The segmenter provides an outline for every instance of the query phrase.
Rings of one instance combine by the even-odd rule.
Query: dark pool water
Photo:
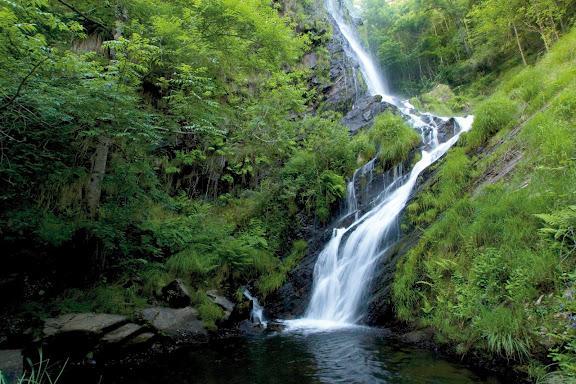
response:
[[[459,384],[472,383],[500,383],[497,379],[469,369],[462,365],[446,360],[432,352],[399,345],[391,340],[384,331],[365,328],[311,334],[285,333],[274,335],[261,335],[221,341],[209,345],[182,350],[150,365],[128,370],[104,372],[99,381],[103,384],[181,384],[199,383],[216,384],[272,383],[285,384],[333,383],[417,383]]]

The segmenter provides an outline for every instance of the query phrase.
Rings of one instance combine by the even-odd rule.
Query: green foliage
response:
[[[390,2],[379,0],[366,0],[364,4],[365,28],[369,43],[374,49],[383,66],[393,75],[390,80],[395,89],[413,96],[439,83],[455,86],[481,84],[483,78],[494,80],[495,75],[508,69],[516,63],[530,64],[542,50],[549,51],[574,21],[576,14],[573,0],[558,1],[540,0],[516,0],[512,1],[486,0],[479,1],[459,0],[455,1],[413,0]],[[534,79],[529,86],[536,90],[539,82]]]
[[[554,212],[550,214],[543,214],[535,215],[545,222],[546,227],[539,229],[540,233],[549,238],[552,239],[559,249],[563,257],[569,257],[574,255],[576,251],[576,206],[569,206],[562,210]]]
[[[307,248],[307,243],[302,240],[298,240],[292,243],[292,249],[289,255],[285,257],[275,270],[261,277],[258,282],[258,290],[264,298],[281,287],[285,283],[287,276],[291,270],[295,268],[303,257]]]
[[[88,291],[77,289],[73,289],[69,290],[55,300],[53,304],[57,312],[64,313],[92,312],[109,313],[117,313],[129,316],[133,314],[136,309],[143,308],[146,304],[145,298],[141,297],[135,286],[127,288],[119,285],[99,285]]]
[[[572,32],[562,38],[537,65],[512,72],[490,98],[477,107],[474,127],[466,137],[465,146],[453,149],[438,166],[433,176],[409,206],[405,226],[418,226],[419,241],[398,264],[392,290],[396,314],[403,320],[433,327],[439,341],[455,345],[458,352],[464,354],[471,351],[489,356],[499,355],[522,364],[530,364],[527,369],[544,380],[574,376],[573,324],[574,304],[574,212],[576,176],[573,98],[576,75],[570,63],[574,56],[566,46],[574,43],[576,35]],[[556,361],[561,372],[548,375],[527,359],[536,355],[542,345],[547,345],[550,357]]]
[[[183,4],[167,1],[104,2],[77,0],[73,9],[55,1],[0,1],[0,145],[3,149],[0,164],[0,228],[3,245],[23,254],[45,253],[49,264],[64,250],[83,244],[77,252],[86,253],[86,277],[95,281],[104,270],[115,278],[106,290],[97,284],[84,295],[74,290],[62,295],[62,309],[68,311],[75,305],[87,310],[127,312],[145,296],[154,295],[170,278],[181,277],[197,288],[243,284],[279,269],[285,255],[280,245],[294,239],[296,213],[328,219],[344,192],[343,185],[354,164],[346,129],[337,124],[338,116],[308,117],[300,121],[315,93],[307,87],[311,73],[298,64],[312,37],[324,41],[310,32],[298,34],[293,22],[315,24],[302,16],[303,7],[282,17],[274,5],[264,1],[202,0]],[[289,164],[293,158],[314,156],[315,168],[283,197],[280,192],[293,182]],[[96,213],[88,209],[88,192],[93,190],[95,162],[107,142]],[[289,198],[299,202],[295,211],[288,213],[283,206]],[[117,286],[131,286],[121,295]]]
[[[57,384],[66,368],[68,360],[63,363],[58,371],[54,371],[54,368],[50,362],[50,359],[45,359],[43,352],[40,348],[39,353],[39,359],[37,363],[33,363],[30,359],[27,359],[28,366],[31,368],[28,370],[19,377],[17,377],[15,383],[20,384]],[[9,384],[8,379],[5,377],[0,369],[0,384]]]
[[[217,324],[220,320],[224,318],[225,314],[223,309],[219,306],[211,301],[207,295],[203,292],[199,291],[194,296],[193,300],[195,304],[199,314],[200,318],[207,329],[213,331],[217,329]]]
[[[515,122],[515,118],[517,115],[517,106],[508,98],[504,96],[494,96],[489,99],[479,104],[475,110],[475,119],[472,130],[465,137],[465,145],[471,149],[476,148],[486,143],[487,140],[499,131],[510,127],[511,124]]]
[[[420,142],[421,138],[400,116],[390,113],[384,113],[376,117],[373,127],[367,133],[368,141],[375,146],[380,160],[384,169],[400,163],[407,159],[411,151],[417,147]],[[362,154],[362,157],[368,157],[367,154]]]
[[[483,312],[475,322],[474,327],[478,329],[480,336],[486,341],[488,350],[492,353],[504,355],[508,358],[517,358],[521,359],[527,356],[532,345],[530,337],[526,334],[525,325],[520,315],[504,307],[498,307],[484,312]]]
[[[407,207],[410,221],[413,224],[420,225],[431,224],[437,217],[439,213],[454,205],[458,201],[468,185],[470,177],[469,170],[471,163],[463,148],[458,147],[451,150],[441,164],[439,169],[432,182],[432,186],[429,189],[417,196],[415,200]]]

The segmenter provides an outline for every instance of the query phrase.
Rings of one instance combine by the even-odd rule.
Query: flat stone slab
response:
[[[103,344],[107,344],[107,345],[120,343],[135,335],[143,330],[143,326],[132,323],[128,323],[104,335],[100,341]]]
[[[193,307],[188,307],[177,309],[162,307],[152,307],[140,311],[140,317],[161,333],[177,341],[189,339],[204,338],[207,336],[207,332],[202,323],[198,318],[198,313]]]
[[[61,334],[76,332],[97,335],[97,336],[105,333],[112,329],[116,328],[127,322],[127,318],[119,315],[88,313],[79,313],[77,314],[68,314],[46,320],[43,331],[45,337],[57,336]]]
[[[131,338],[127,341],[125,345],[129,347],[135,346],[133,347],[144,345],[152,340],[156,335],[155,333],[149,332],[144,332],[146,333],[141,333],[132,338]]]
[[[21,350],[0,350],[0,371],[4,378],[8,384],[12,383],[16,383],[21,377],[23,373],[23,358]]]

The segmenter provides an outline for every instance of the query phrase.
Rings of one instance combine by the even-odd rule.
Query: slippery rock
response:
[[[446,142],[456,135],[457,131],[457,124],[455,118],[450,118],[449,120],[440,122],[438,125],[438,139],[440,143]]]
[[[434,332],[432,328],[423,328],[425,329],[416,330],[405,334],[400,337],[401,341],[411,344],[422,344],[427,343],[432,341],[434,337]]]
[[[58,336],[72,333],[77,334],[81,334],[98,337],[107,332],[122,325],[127,322],[127,318],[123,316],[110,314],[83,313],[77,314],[68,314],[46,320],[44,326],[43,333],[45,338]]]
[[[141,333],[131,338],[127,341],[125,345],[128,347],[136,347],[148,344],[149,343],[156,337],[156,334],[151,332],[144,332],[146,333]]]
[[[231,301],[225,297],[221,295],[215,290],[207,291],[207,295],[211,301],[219,306],[224,310],[225,314],[224,320],[229,320],[230,316],[234,310],[235,304]]]
[[[177,309],[162,307],[153,307],[142,310],[139,314],[139,317],[148,323],[160,333],[170,338],[178,343],[196,341],[203,341],[207,336],[207,332],[202,323],[198,318],[198,313],[194,308],[188,307]]]
[[[189,293],[185,285],[181,279],[177,279],[166,285],[162,290],[162,297],[165,302],[169,305],[174,308],[180,308],[188,306],[191,302],[191,298]]]
[[[346,114],[342,121],[343,124],[348,127],[351,133],[355,133],[364,128],[371,126],[374,122],[375,117],[387,110],[393,109],[395,107],[390,104],[382,102],[382,96],[376,95],[378,96],[370,96],[363,98],[357,102],[352,110]]]
[[[128,323],[106,334],[101,338],[100,343],[104,345],[118,344],[123,342],[137,334],[145,328],[143,326],[132,323]]]

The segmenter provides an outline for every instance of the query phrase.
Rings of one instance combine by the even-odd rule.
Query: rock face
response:
[[[382,96],[376,95],[378,96],[366,96],[357,101],[352,110],[346,114],[342,121],[343,124],[348,127],[351,133],[355,133],[360,130],[371,126],[374,122],[375,116],[388,110],[395,111],[396,107],[390,104],[382,102]]]
[[[339,30],[334,20],[329,17],[333,27],[333,33],[332,40],[328,43],[327,47],[330,59],[329,84],[324,87],[321,91],[324,95],[325,108],[345,113],[350,110],[358,98],[366,94],[366,87],[361,76],[358,63],[347,53],[350,48],[346,40]]]
[[[169,305],[174,308],[181,308],[190,305],[191,301],[190,295],[185,285],[182,280],[176,279],[170,283],[162,289],[162,299]]]
[[[179,309],[175,309],[163,307],[153,307],[142,310],[139,314],[139,317],[146,322],[161,334],[170,338],[177,343],[191,342],[196,341],[204,341],[207,337],[207,332],[202,323],[198,318],[198,313],[193,307],[187,307]]]

